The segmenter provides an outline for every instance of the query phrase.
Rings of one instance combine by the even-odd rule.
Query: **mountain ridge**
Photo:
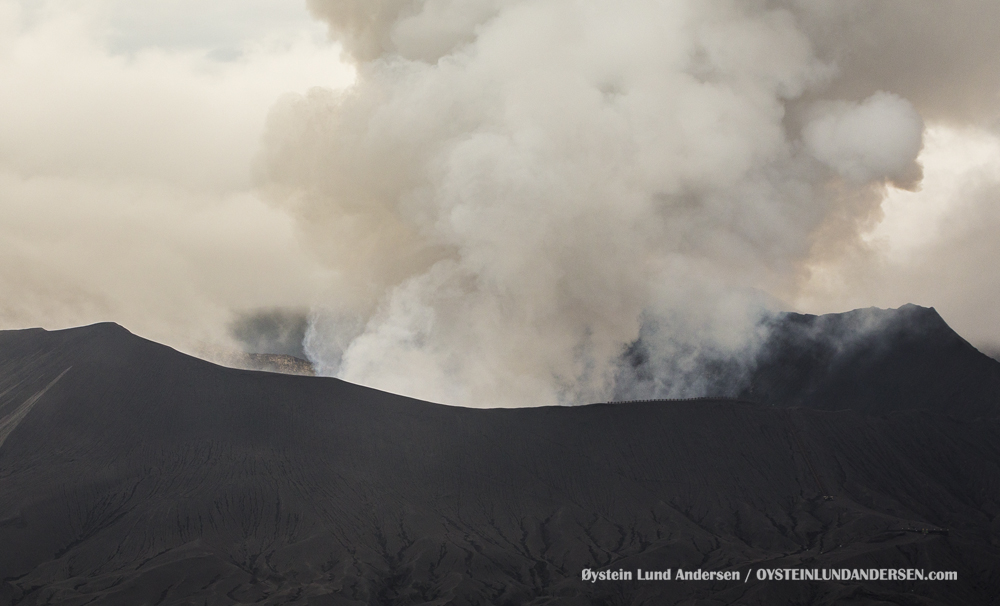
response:
[[[1000,420],[917,408],[871,412],[735,403],[720,400],[605,403],[573,407],[475,409],[427,403],[327,378],[293,376],[223,368],[133,335],[119,326],[102,324],[85,330],[0,332],[0,420],[64,372],[0,446],[0,587],[0,604],[425,604],[492,604],[851,603],[988,604],[1000,591],[1000,576],[991,571],[1000,554]],[[957,582],[701,583],[583,583],[583,568],[660,570],[670,568],[747,571],[762,567],[857,568],[916,568],[959,571]]]

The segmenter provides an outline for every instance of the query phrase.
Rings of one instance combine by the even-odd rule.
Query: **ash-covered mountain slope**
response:
[[[1000,416],[1000,363],[977,350],[949,327],[933,308],[907,305],[895,310],[865,309],[839,314],[822,315],[784,314],[771,323],[768,341],[758,355],[757,365],[742,396],[781,406],[804,406],[829,410],[852,409],[876,414],[905,409],[927,409],[967,418]]]
[[[965,418],[1000,417],[1000,362],[982,353],[953,331],[933,308],[906,305],[897,309],[870,308],[819,316],[786,312],[767,319],[761,327],[764,341],[751,351],[735,358],[703,356],[696,365],[705,376],[698,384],[698,390],[709,394],[730,396],[782,407],[799,406],[827,410],[853,410],[879,415],[893,411],[921,409]],[[670,381],[672,372],[660,372],[641,339],[631,346],[624,358],[624,384],[615,400],[640,399],[678,392]]]
[[[321,605],[373,604],[989,604],[1000,594],[1000,444],[998,421],[965,419],[927,410],[902,411],[878,417],[852,411],[789,409],[725,401],[627,403],[558,408],[483,410],[438,406],[329,379],[242,371],[215,366],[132,335],[116,325],[104,324],[69,331],[0,331],[0,604],[294,604]],[[581,582],[582,568],[747,570],[762,567],[855,568],[915,568],[958,571],[958,582]]]

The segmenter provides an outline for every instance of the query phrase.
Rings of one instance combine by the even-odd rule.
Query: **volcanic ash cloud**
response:
[[[336,275],[329,299],[312,311],[306,350],[321,373],[448,404],[522,406],[602,400],[612,392],[618,360],[641,331],[677,372],[684,356],[752,351],[759,314],[794,295],[810,256],[856,238],[858,227],[877,213],[887,183],[913,188],[919,183],[923,120],[915,105],[901,95],[855,82],[852,95],[823,96],[853,76],[828,30],[814,27],[820,3],[649,2],[493,1],[354,2],[311,0],[312,12],[326,20],[358,68],[357,84],[343,93],[323,90],[283,98],[272,112],[258,164],[258,181],[270,200],[292,212],[313,254]],[[677,396],[697,391],[680,373],[663,380]],[[829,27],[849,27],[845,13],[830,5]]]

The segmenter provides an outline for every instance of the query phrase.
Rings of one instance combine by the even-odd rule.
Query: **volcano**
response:
[[[929,309],[909,306],[889,311],[777,318],[756,367],[736,398],[604,403],[572,407],[474,409],[428,403],[332,379],[230,369],[190,357],[107,323],[55,332],[35,329],[0,332],[0,605],[285,604],[326,605],[411,604],[992,604],[1000,589],[1000,364],[975,350]],[[957,572],[957,581],[893,580],[777,581],[758,578],[761,569],[912,569]],[[739,580],[584,580],[585,571],[678,571],[739,572]]]

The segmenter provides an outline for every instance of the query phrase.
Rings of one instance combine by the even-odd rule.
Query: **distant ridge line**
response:
[[[661,398],[634,400],[627,400],[609,401],[605,403],[610,404],[639,403],[672,402],[687,402],[710,401],[722,401],[746,404],[760,405],[759,402],[739,398],[729,397],[717,397],[701,396],[703,397],[683,398]]]

